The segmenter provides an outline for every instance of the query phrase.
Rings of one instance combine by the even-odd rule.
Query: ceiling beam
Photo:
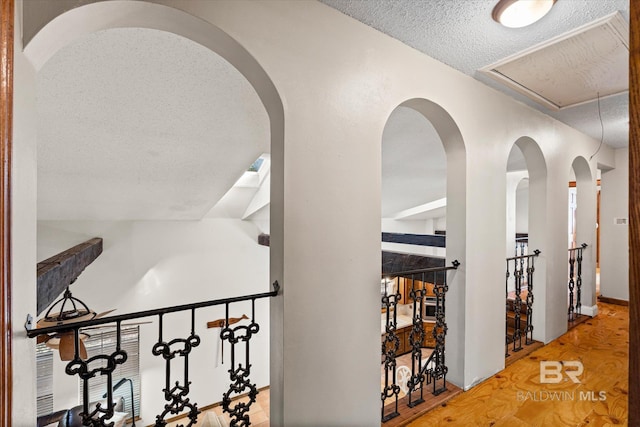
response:
[[[87,241],[62,252],[37,264],[37,314],[40,315],[69,285],[73,283],[86,267],[94,261],[103,251],[103,238],[93,238]]]

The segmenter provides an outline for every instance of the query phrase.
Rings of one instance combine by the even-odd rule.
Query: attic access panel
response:
[[[618,11],[612,14],[497,62],[480,70],[480,72],[552,110],[559,110],[579,105],[600,98],[618,94],[628,90],[629,25]]]

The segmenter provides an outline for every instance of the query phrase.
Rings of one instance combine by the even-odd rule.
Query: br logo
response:
[[[584,368],[582,362],[578,361],[566,361],[562,362],[556,361],[540,361],[540,383],[545,384],[554,384],[562,382],[565,375],[575,383],[582,383],[578,378],[583,372]]]

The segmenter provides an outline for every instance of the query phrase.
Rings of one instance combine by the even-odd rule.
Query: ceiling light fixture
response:
[[[493,9],[492,16],[495,21],[509,28],[520,28],[531,24],[539,20],[550,11],[556,0],[500,0]]]

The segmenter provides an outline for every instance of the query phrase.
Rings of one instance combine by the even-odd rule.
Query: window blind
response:
[[[44,343],[36,344],[36,358],[37,380],[37,416],[47,415],[53,412],[53,353],[52,349],[48,348]]]

